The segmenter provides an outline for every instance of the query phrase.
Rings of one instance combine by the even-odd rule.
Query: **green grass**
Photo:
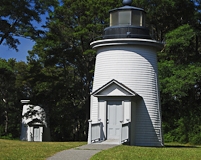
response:
[[[123,145],[115,147],[111,149],[102,151],[93,156],[90,160],[139,160],[200,160],[201,158],[201,146],[197,146],[185,145],[169,143],[164,146],[166,147],[143,147],[129,146]]]
[[[6,140],[0,139],[0,160],[43,160],[53,155],[57,152],[68,149],[72,148],[86,144],[86,142],[28,142],[13,140]]]
[[[111,149],[102,151],[92,157],[91,160],[148,160],[201,160],[201,146],[183,145],[175,143],[169,143],[162,147],[140,147],[123,145],[115,147]],[[12,140],[6,140],[0,139],[0,160],[43,160],[51,156],[57,152],[86,144],[86,142],[27,142]]]

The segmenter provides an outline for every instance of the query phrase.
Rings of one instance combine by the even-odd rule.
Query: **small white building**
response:
[[[38,142],[45,141],[49,141],[50,139],[49,129],[47,127],[46,119],[46,115],[44,109],[39,106],[36,106],[29,104],[29,100],[21,100],[21,103],[23,103],[22,119],[21,128],[21,134],[20,139],[24,141],[40,141]]]
[[[98,142],[114,144],[120,144],[126,142],[131,145],[146,146],[163,146],[163,141],[161,123],[161,115],[160,100],[158,84],[158,78],[157,57],[156,52],[163,48],[163,44],[151,39],[148,29],[145,26],[145,13],[143,9],[129,6],[132,1],[127,0],[123,2],[125,6],[116,9],[110,10],[110,26],[104,30],[103,40],[95,41],[91,43],[91,47],[97,51],[93,87],[91,96],[90,117],[89,123],[88,144]]]

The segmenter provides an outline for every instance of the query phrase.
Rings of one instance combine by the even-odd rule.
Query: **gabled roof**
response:
[[[113,79],[98,89],[91,93],[91,95],[96,96],[94,97],[103,96],[137,96],[138,94],[129,88],[125,85],[121,83],[114,79]],[[119,91],[114,91],[115,89]],[[109,94],[111,93],[113,92],[113,94]],[[122,94],[119,93],[121,92]]]

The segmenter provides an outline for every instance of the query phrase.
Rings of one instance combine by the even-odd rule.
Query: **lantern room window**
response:
[[[119,25],[131,25],[131,11],[122,11],[120,12],[119,13]]]
[[[110,13],[110,27],[113,26],[123,26],[127,25],[138,26],[144,27],[145,25],[145,13],[143,11],[139,10],[117,10]]]

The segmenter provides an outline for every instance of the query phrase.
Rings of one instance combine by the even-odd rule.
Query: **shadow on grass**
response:
[[[156,147],[152,146],[145,146],[147,147],[160,148],[201,148],[198,146],[193,145],[189,145],[175,144],[165,144],[164,146],[160,146]],[[129,143],[123,143],[123,145],[128,146],[130,146]],[[143,146],[137,146],[140,147],[145,147]]]
[[[183,145],[164,145],[165,148],[199,148],[199,147],[191,145],[187,146]]]

